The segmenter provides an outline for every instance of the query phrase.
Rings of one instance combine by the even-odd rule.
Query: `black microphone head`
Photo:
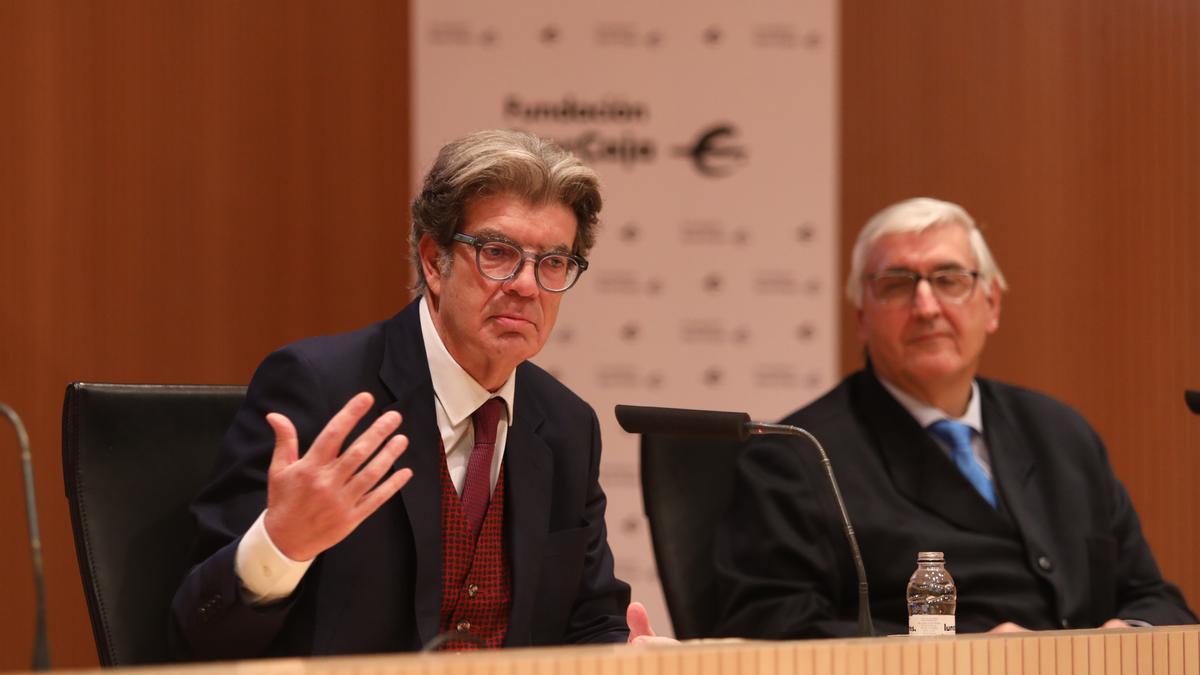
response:
[[[1200,415],[1200,391],[1194,390],[1185,390],[1185,400],[1189,409],[1195,414]]]
[[[748,413],[743,413],[622,405],[616,405],[615,414],[619,423],[624,430],[631,433],[705,437],[744,440],[750,435],[747,426],[751,421]]]

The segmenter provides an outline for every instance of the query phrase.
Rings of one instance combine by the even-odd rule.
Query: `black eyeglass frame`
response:
[[[972,296],[978,284],[980,271],[957,268],[949,268],[934,271],[927,275],[922,274],[909,270],[893,270],[865,275],[872,294],[878,301],[884,304],[900,304],[904,302],[912,302],[915,297],[917,288],[922,280],[929,282],[931,291],[938,299],[955,304],[961,304],[967,302]],[[889,278],[896,279],[904,278],[912,281],[912,287],[907,297],[902,300],[898,297],[893,300],[886,300],[880,297],[873,282],[877,280]],[[960,298],[944,297],[937,289],[936,279],[953,275],[964,275],[972,278],[970,287]]]
[[[455,232],[451,238],[455,241],[475,247],[476,253],[476,264],[478,272],[488,279],[500,282],[505,282],[515,278],[522,270],[526,260],[532,260],[535,280],[539,287],[546,292],[555,293],[563,293],[573,287],[588,268],[588,260],[576,255],[554,252],[550,252],[538,254],[528,253],[515,244],[502,240],[478,238],[461,232]],[[496,244],[506,246],[511,248],[519,253],[521,257],[515,268],[509,275],[502,277],[496,277],[484,271],[481,258],[481,252],[484,246]],[[566,287],[557,290],[548,288],[542,283],[540,269],[541,261],[551,257],[567,258],[578,266],[578,272]]]

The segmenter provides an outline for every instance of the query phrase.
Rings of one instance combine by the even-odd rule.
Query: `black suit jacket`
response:
[[[183,659],[226,659],[287,655],[371,653],[417,649],[437,635],[442,585],[440,530],[440,448],[432,384],[422,339],[416,301],[394,318],[351,333],[303,340],[271,355],[261,364],[248,388],[246,400],[226,436],[217,476],[192,507],[199,529],[193,568],[174,598],[170,630],[176,650]],[[507,545],[512,565],[513,594],[506,646],[625,641],[624,612],[629,600],[629,587],[614,577],[604,518],[606,500],[598,482],[601,449],[597,418],[589,406],[537,366],[523,362],[517,370],[513,423],[508,432],[505,455]],[[287,415],[296,426],[303,450],[340,407],[360,390],[373,393],[376,405],[348,438],[352,440],[385,410],[399,410],[410,446],[395,464],[415,471],[410,483],[343,541],[317,557],[295,593],[285,601],[262,608],[244,603],[233,565],[238,541],[266,505],[266,474],[275,441],[264,417],[271,410]]]
[[[905,590],[920,550],[941,550],[958,585],[958,631],[983,631],[1010,620],[1032,628],[1096,626],[1113,617],[1138,619],[1161,625],[1196,622],[1177,589],[1162,579],[1128,495],[1111,471],[1102,442],[1082,417],[1065,405],[1035,392],[980,378],[983,426],[1002,509],[991,509],[933,440],[868,370],[855,373],[822,398],[782,421],[809,430],[825,444],[858,537],[870,586],[872,610],[879,633],[907,633]],[[721,634],[766,638],[854,635],[858,588],[836,505],[814,450],[793,438],[775,438],[750,444],[741,455],[734,502],[717,537],[716,563],[723,607]]]

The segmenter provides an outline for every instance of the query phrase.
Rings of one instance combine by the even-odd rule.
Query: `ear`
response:
[[[868,333],[865,322],[864,313],[863,309],[860,307],[856,309],[857,331],[857,335],[861,344],[865,345],[867,343]]]
[[[431,294],[439,297],[442,278],[440,260],[444,253],[431,236],[425,234],[420,239],[418,245],[420,263],[426,280],[426,284]]]
[[[987,332],[990,334],[995,332],[999,326],[1002,292],[998,281],[993,280],[990,291],[984,296],[987,303],[989,315],[987,326]]]

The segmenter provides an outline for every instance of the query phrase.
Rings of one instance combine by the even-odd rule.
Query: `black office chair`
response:
[[[720,610],[715,591],[715,571],[713,565],[713,541],[716,528],[732,497],[737,459],[742,443],[737,441],[714,441],[688,437],[644,435],[641,440],[640,459],[644,511],[649,521],[656,563],[676,638],[685,639],[711,636]]]
[[[63,415],[63,469],[77,555],[100,663],[106,667],[167,662],[167,630],[170,601],[185,572],[195,527],[187,507],[213,473],[222,438],[245,394],[244,386],[94,384],[76,382],[67,387]]]

